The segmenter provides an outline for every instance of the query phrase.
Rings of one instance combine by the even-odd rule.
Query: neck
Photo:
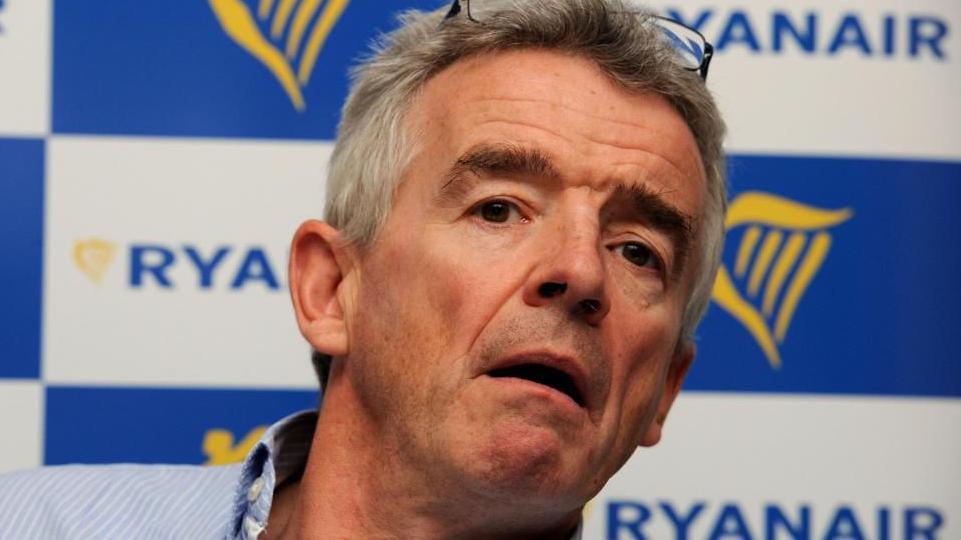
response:
[[[366,415],[346,377],[331,377],[326,389],[307,465],[301,481],[284,492],[276,494],[268,533],[269,538],[514,538],[568,539],[579,521],[579,513],[563,516],[540,516],[535,513],[517,517],[515,507],[473,496],[449,484],[438,485],[430,480],[430,472],[413,469],[396,446],[385,442],[374,423],[363,420]]]

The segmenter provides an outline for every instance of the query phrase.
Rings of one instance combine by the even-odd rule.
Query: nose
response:
[[[595,326],[603,320],[610,308],[606,284],[605,268],[599,241],[599,233],[590,231],[596,227],[583,227],[576,231],[569,227],[561,233],[562,237],[544,238],[544,255],[530,275],[524,289],[524,300],[530,306],[559,306],[573,316]]]

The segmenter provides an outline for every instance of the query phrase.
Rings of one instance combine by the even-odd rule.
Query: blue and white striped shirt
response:
[[[306,462],[316,421],[316,412],[305,411],[286,418],[268,428],[242,464],[214,467],[155,465],[60,466],[0,475],[0,540],[55,539],[169,539],[254,539],[265,529],[276,485],[302,469]]]

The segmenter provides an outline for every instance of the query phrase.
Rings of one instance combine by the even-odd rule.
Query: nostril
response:
[[[584,299],[579,304],[584,313],[589,314],[595,313],[599,311],[601,306],[599,301],[594,299]]]
[[[550,298],[562,294],[566,291],[567,287],[566,283],[546,282],[539,286],[538,291],[539,295],[545,298]]]

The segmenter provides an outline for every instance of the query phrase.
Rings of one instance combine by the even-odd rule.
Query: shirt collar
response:
[[[275,488],[293,475],[300,473],[306,463],[317,419],[317,411],[302,411],[289,416],[270,426],[249,453],[243,463],[235,494],[232,526],[229,538],[253,540],[265,529],[270,512]]]

